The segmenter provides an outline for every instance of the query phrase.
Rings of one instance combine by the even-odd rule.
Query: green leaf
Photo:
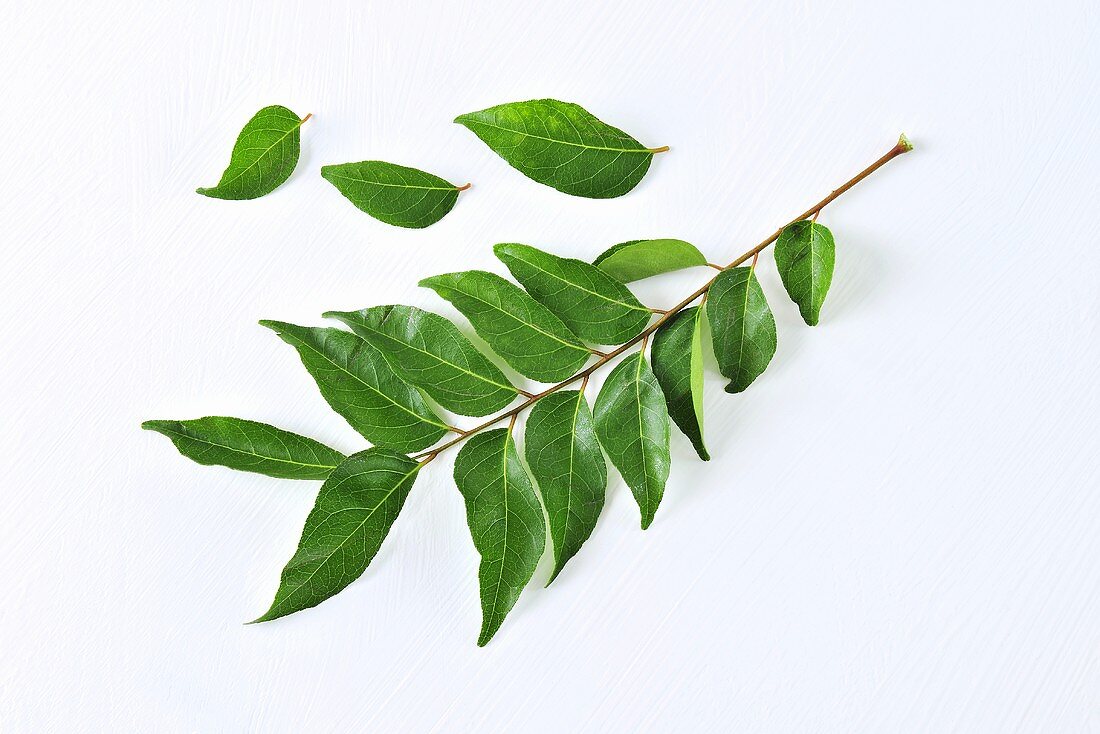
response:
[[[216,465],[278,478],[299,479],[325,479],[346,456],[312,439],[262,423],[237,418],[212,416],[189,420],[152,420],[142,423],[142,429],[155,431],[169,438],[181,454],[203,465]]]
[[[605,460],[596,437],[591,413],[582,392],[577,391],[560,391],[541,398],[533,407],[526,423],[525,454],[548,514],[550,534],[554,552],[554,567],[547,585],[555,579],[567,561],[574,556],[591,534],[604,505],[607,480]]]
[[[316,605],[336,594],[362,575],[375,556],[403,506],[421,465],[401,454],[385,448],[370,448],[348,458],[336,468],[321,488],[314,506],[308,517],[296,552],[284,568],[276,595],[270,609],[254,622],[269,621]]]
[[[707,462],[710,457],[705,447],[702,434],[703,418],[703,389],[702,310],[698,307],[691,307],[682,311],[657,329],[654,335],[652,350],[653,371],[664,393],[671,418],[692,443],[700,458]]]
[[[778,271],[789,296],[796,303],[805,322],[812,326],[819,322],[821,307],[830,286],[834,270],[835,248],[833,236],[829,229],[824,226],[808,220],[802,220],[785,227],[776,244],[774,256]]]
[[[594,266],[580,260],[560,257],[523,244],[505,243],[494,246],[494,252],[520,284],[538,301],[549,308],[581,339],[598,344],[616,345],[627,341],[641,332],[649,322],[652,314],[626,287]]]
[[[707,259],[694,245],[679,239],[651,239],[629,241],[615,245],[602,253],[592,263],[621,282],[630,282],[661,274],[691,267],[707,265]]]
[[[517,286],[495,274],[477,270],[433,276],[420,281],[419,285],[430,288],[454,305],[471,323],[478,335],[517,372],[541,382],[556,382],[572,376],[587,360],[591,353],[556,315]]]
[[[359,209],[384,223],[407,228],[424,228],[438,221],[452,209],[460,192],[469,186],[458,187],[437,176],[420,170],[382,161],[364,161],[321,167],[321,175],[332,184]]]
[[[378,349],[386,358],[395,372],[406,381],[421,389],[444,408],[461,415],[483,416],[502,408],[513,400],[518,393],[498,367],[475,348],[453,323],[439,315],[413,307],[398,305],[390,305],[370,308],[355,312],[328,312],[325,316],[340,320]]]
[[[719,274],[710,288],[706,305],[706,312],[711,326],[713,347],[721,373],[732,381],[724,389],[730,393],[738,393],[744,390],[766,369],[776,351],[777,339],[775,321],[759,282],[750,266],[725,270]]]
[[[531,480],[521,462],[509,429],[501,428],[476,435],[467,441],[455,459],[454,479],[465,500],[468,522],[475,547],[480,554],[479,581],[483,620],[478,646],[484,646],[493,637],[533,574],[545,547],[545,529],[543,512]]]
[[[641,528],[650,526],[661,499],[670,469],[670,420],[664,396],[642,353],[638,352],[624,359],[608,376],[595,402],[594,423],[599,442],[632,491],[641,511]]]
[[[216,187],[197,189],[197,193],[214,198],[232,200],[243,200],[259,198],[271,192],[289,178],[297,164],[300,152],[300,128],[304,121],[286,107],[276,105],[263,108],[244,126],[233,148],[229,164]]]
[[[449,429],[425,402],[420,394],[396,375],[380,352],[359,336],[339,329],[304,327],[282,322],[264,320],[260,324],[273,330],[286,342],[297,350],[307,370],[315,380],[322,395],[332,408],[349,422],[351,426],[373,444],[386,446],[402,452],[419,451],[437,442]]]
[[[653,155],[668,148],[649,149],[622,131],[604,123],[578,105],[550,99],[503,104],[457,117],[455,121],[471,130],[495,152],[527,177],[568,194],[592,198],[611,198],[621,196],[634,188],[647,172]]]

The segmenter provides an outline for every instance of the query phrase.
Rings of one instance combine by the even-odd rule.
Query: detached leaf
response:
[[[652,350],[653,371],[664,393],[670,416],[683,433],[689,438],[700,458],[706,462],[710,458],[702,438],[703,411],[702,310],[698,307],[691,307],[682,311],[660,327],[654,334]]]
[[[264,320],[260,324],[273,330],[286,342],[297,350],[307,370],[315,380],[322,395],[332,408],[349,422],[351,426],[373,444],[386,446],[404,452],[420,451],[437,442],[449,429],[426,403],[420,394],[396,375],[380,352],[357,335],[339,329],[303,327],[283,322]]]
[[[775,353],[777,342],[775,321],[758,280],[751,267],[741,267],[726,270],[719,274],[710,288],[706,308],[711,328],[714,351],[721,373],[732,381],[724,389],[730,393],[739,393],[748,387],[767,367]]]
[[[670,423],[664,394],[640,351],[628,357],[615,367],[608,376],[595,402],[594,421],[599,442],[632,491],[641,511],[641,526],[644,530],[650,525],[661,500],[670,469]]]
[[[456,326],[442,316],[410,306],[393,305],[373,307],[356,312],[329,312],[324,315],[342,321],[379,350],[396,373],[411,384],[421,389],[444,408],[461,415],[474,416],[488,415],[510,403],[518,393],[498,367],[475,348]]]
[[[433,276],[420,281],[419,285],[430,288],[454,305],[471,323],[478,335],[516,371],[535,380],[551,383],[571,377],[590,357],[591,353],[556,315],[514,284],[495,274],[477,270]]]
[[[155,431],[169,438],[181,454],[203,465],[216,465],[278,478],[299,479],[325,479],[346,456],[312,439],[262,423],[230,417],[204,417],[191,420],[150,420],[142,424],[142,429]]]
[[[660,274],[690,267],[707,265],[707,259],[694,245],[679,239],[651,239],[629,241],[615,245],[599,255],[592,263],[619,281],[626,283]]]
[[[197,193],[214,198],[233,200],[245,200],[258,198],[268,194],[287,180],[297,164],[300,152],[300,127],[305,122],[289,109],[277,105],[263,108],[244,126],[233,148],[229,164],[216,187],[197,189]]]
[[[531,480],[522,464],[509,430],[501,428],[475,435],[466,442],[455,460],[454,479],[465,500],[468,522],[474,544],[480,555],[479,582],[483,620],[478,646],[486,645],[499,628],[533,574],[545,547],[545,529],[543,512]]]
[[[578,391],[560,391],[541,398],[533,407],[526,423],[525,454],[547,511],[555,561],[554,568],[547,585],[555,579],[569,559],[574,556],[591,534],[604,505],[607,480],[605,460],[596,437],[591,413],[583,394]]]
[[[338,593],[361,575],[373,559],[403,506],[421,465],[401,454],[382,448],[370,448],[350,457],[338,466],[321,488],[314,507],[307,518],[298,549],[282,572],[279,588],[270,609],[254,622],[269,621],[316,605]]]
[[[778,271],[789,296],[796,303],[805,322],[812,326],[819,322],[820,310],[832,280],[835,257],[834,239],[829,229],[824,226],[808,220],[802,220],[785,227],[776,244],[774,256]]]
[[[519,244],[497,244],[493,251],[525,289],[538,301],[549,308],[581,339],[598,344],[617,345],[627,341],[641,332],[650,321],[652,314],[626,287],[594,266],[579,260],[559,257],[530,246]]]
[[[592,198],[611,198],[621,196],[634,188],[647,172],[653,155],[668,148],[649,149],[622,131],[604,123],[578,105],[550,99],[503,104],[457,117],[455,121],[471,130],[495,152],[527,177],[568,194]]]
[[[362,162],[323,166],[320,173],[359,209],[384,223],[407,228],[424,228],[438,221],[452,209],[460,192],[469,186],[458,187],[437,176],[420,170],[382,161],[364,161]]]

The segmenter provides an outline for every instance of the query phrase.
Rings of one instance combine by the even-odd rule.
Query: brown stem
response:
[[[306,122],[313,116],[312,113],[308,113],[305,117],[301,119],[300,125],[305,123]]]
[[[652,154],[656,154],[664,152],[668,152],[670,150],[669,146],[665,145],[667,146],[662,146],[657,148],[647,149]]]
[[[472,184],[468,182],[468,183],[465,184],[457,188],[456,190],[460,192],[463,191],[467,190],[471,188]]]

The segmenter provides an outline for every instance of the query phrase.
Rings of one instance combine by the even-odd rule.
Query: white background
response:
[[[436,3],[75,3],[6,1],[0,8],[3,167],[0,171],[3,501],[0,524],[0,731],[36,731],[1075,732],[1100,730],[1100,464],[1097,457],[1100,299],[1097,223],[1099,17],[1094,2],[817,3],[764,0],[725,2]],[[692,240],[715,260],[730,261],[888,149],[903,129],[917,145],[822,214],[838,239],[838,270],[820,328],[803,327],[765,255],[759,268],[781,331],[773,367],[744,395],[726,396],[716,374],[707,379],[708,465],[675,432],[669,489],[651,530],[639,531],[636,505],[617,477],[595,535],[549,590],[545,562],[491,646],[478,650],[477,562],[447,454],[422,475],[382,551],[364,577],[321,607],[266,625],[243,626],[267,608],[318,487],[191,464],[139,421],[221,414],[265,420],[353,452],[358,436],[325,406],[292,350],[255,322],[265,317],[319,325],[321,311],[399,302],[455,313],[416,282],[426,275],[476,267],[502,271],[489,246],[517,240],[587,259],[619,240],[667,236]],[[546,96],[575,101],[649,145],[671,145],[630,195],[607,202],[572,198],[521,177],[451,118],[492,104]],[[381,157],[474,185],[446,219],[424,232],[386,227],[356,210],[317,174],[321,164]],[[239,128],[261,106],[279,103],[312,114],[296,174],[271,196],[250,203],[209,200],[193,190],[217,181]],[[638,284],[637,293],[651,305],[671,304],[709,275],[697,270]]]

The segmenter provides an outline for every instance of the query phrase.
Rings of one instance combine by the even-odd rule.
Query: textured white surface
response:
[[[154,3],[5,2],[0,8],[4,165],[0,173],[3,501],[0,523],[0,728],[4,731],[604,731],[1075,732],[1100,730],[1100,482],[1098,436],[1097,70],[1100,65],[1097,9],[1093,2],[586,2],[570,3]],[[319,323],[320,311],[400,301],[453,313],[415,282],[428,274],[495,264],[490,245],[517,240],[588,258],[618,240],[667,235],[696,242],[716,260],[731,259],[891,146],[904,129],[918,145],[824,213],[839,242],[838,271],[819,329],[802,327],[766,257],[761,271],[781,328],[774,366],[747,394],[727,397],[711,376],[706,403],[712,463],[700,464],[677,433],[670,486],[653,528],[640,533],[635,504],[617,479],[595,536],[548,591],[543,567],[492,645],[477,650],[476,559],[446,458],[424,474],[372,569],[335,600],[271,625],[242,626],[267,607],[317,487],[190,464],[164,438],[137,429],[142,418],[227,414],[269,421],[353,451],[357,435],[326,408],[291,351],[255,322],[264,317]],[[575,100],[649,144],[673,146],[632,194],[609,202],[571,198],[522,178],[450,119],[459,113],[540,95]],[[320,164],[378,157],[475,184],[446,219],[424,232],[392,229],[361,215],[317,175]],[[284,187],[258,202],[220,202],[192,193],[218,179],[237,130],[263,104],[310,112],[300,167]],[[638,287],[647,302],[667,305],[706,275],[695,272]]]

